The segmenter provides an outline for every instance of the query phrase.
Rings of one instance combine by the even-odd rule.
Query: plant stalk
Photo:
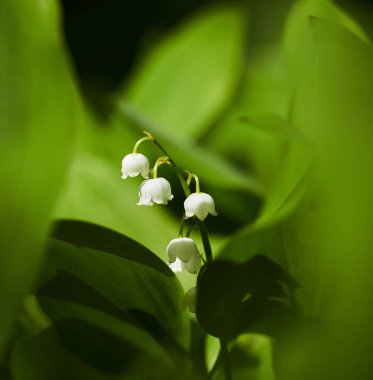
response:
[[[227,343],[221,339],[220,341],[221,349],[222,359],[224,370],[225,376],[225,380],[232,380],[232,375],[230,361],[228,347]]]

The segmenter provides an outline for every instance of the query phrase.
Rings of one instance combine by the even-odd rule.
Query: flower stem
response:
[[[200,220],[196,217],[193,218],[197,225],[199,229],[206,257],[207,264],[211,263],[213,259],[212,256],[212,251],[210,242],[207,230],[204,222]],[[186,197],[188,197],[191,193],[187,180],[185,180],[183,173],[178,167],[174,161],[170,157],[167,162],[173,167],[182,187]],[[153,139],[154,144],[158,147],[165,156],[169,157],[168,153],[159,142],[155,139]],[[193,175],[193,176],[196,181],[196,191],[199,192],[199,181],[197,176]]]
[[[227,343],[221,339],[220,338],[221,351],[223,364],[225,375],[225,380],[232,380],[232,375],[230,363],[229,353]]]
[[[206,257],[206,261],[208,265],[209,264],[212,263],[213,259],[212,255],[212,251],[210,242],[207,230],[205,225],[204,222],[195,217],[194,219],[199,229]]]
[[[136,154],[138,149],[138,148],[142,142],[147,141],[154,141],[154,137],[149,133],[144,131],[144,132],[146,135],[146,136],[137,141],[135,145],[134,144],[133,153]]]
[[[182,172],[171,158],[170,157],[168,161],[174,169],[177,176],[180,182],[184,192],[186,196],[189,196],[191,192],[190,191],[189,187],[186,182],[182,173]],[[153,141],[156,146],[160,149],[165,156],[169,157],[168,153],[167,152],[159,143],[155,138]]]
[[[169,163],[169,157],[167,156],[161,156],[163,157],[159,157],[156,162],[153,169],[153,179],[157,178],[157,171],[160,165],[167,163]]]
[[[183,237],[184,224],[185,222],[184,215],[183,215],[180,222],[179,233],[178,235],[180,237],[178,238]]]

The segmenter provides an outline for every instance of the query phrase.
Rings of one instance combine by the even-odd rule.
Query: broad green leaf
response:
[[[371,274],[372,262],[369,253],[373,247],[371,229],[372,206],[371,195],[373,190],[370,172],[373,159],[371,146],[373,118],[372,102],[373,96],[373,50],[371,46],[347,29],[335,23],[313,18],[311,22],[315,43],[316,54],[313,71],[300,92],[294,108],[294,123],[307,132],[317,144],[320,161],[320,182],[324,189],[321,200],[324,207],[323,218],[318,221],[324,233],[317,248],[318,255],[311,260],[323,262],[322,268],[323,272],[314,272],[318,283],[323,283],[315,297],[319,303],[332,303],[327,310],[333,319],[339,321],[337,333],[339,337],[332,352],[335,362],[342,363],[332,368],[336,378],[345,376],[345,372],[358,378],[365,378],[371,371],[371,362],[365,353],[370,351],[371,334],[370,329],[373,311],[370,305],[366,303],[366,294],[370,293],[373,287]],[[346,349],[340,344],[347,339],[351,342]],[[332,292],[332,297],[326,297],[327,291]],[[332,280],[328,277],[332,274]]]
[[[142,329],[125,321],[102,312],[74,303],[59,300],[48,297],[39,297],[38,300],[41,306],[53,323],[64,322],[66,327],[68,326],[68,321],[75,323],[83,322],[91,326],[93,331],[96,328],[103,332],[117,339],[119,346],[121,341],[125,344],[127,344],[141,353],[158,361],[159,365],[166,366],[170,369],[173,367],[173,363],[166,353],[156,341],[147,333]],[[79,330],[75,334],[77,338],[83,340],[83,336],[79,336]],[[113,349],[108,344],[107,351],[110,353]],[[71,347],[69,351],[74,353],[74,347]],[[61,335],[61,341],[65,338]],[[57,328],[58,333],[61,331]]]
[[[237,88],[242,69],[244,47],[245,21],[245,12],[241,7],[233,6],[221,6],[208,9],[192,17],[162,41],[156,45],[140,67],[130,85],[124,92],[121,99],[137,108],[148,117],[161,126],[169,133],[180,138],[201,136],[220,114],[230,101]]]
[[[42,248],[57,195],[61,189],[68,163],[73,137],[72,132],[80,116],[78,96],[72,80],[69,65],[65,56],[63,43],[60,36],[59,9],[55,0],[30,1],[24,0],[3,0],[0,5],[0,148],[2,156],[0,167],[2,182],[0,205],[0,224],[1,228],[0,247],[0,300],[2,311],[0,315],[0,350],[23,296],[29,291],[41,258]]]
[[[312,143],[286,119],[274,114],[244,114],[239,117],[235,123],[236,127],[229,137],[223,140],[226,147],[229,143],[237,149],[234,154],[247,157],[254,169],[267,183],[268,188],[265,193],[262,205],[255,221],[237,232],[236,236],[248,235],[253,231],[272,224],[284,218],[293,211],[301,199],[305,190],[307,181],[306,177],[314,155],[314,148]],[[264,174],[259,174],[261,170]]]
[[[92,368],[63,349],[60,343],[57,335],[53,328],[49,328],[36,336],[27,336],[17,341],[12,353],[10,367],[13,378],[20,380],[45,380],[54,379],[58,380],[73,379],[114,380],[115,377],[96,370]]]
[[[257,255],[244,263],[237,264],[226,261],[216,261],[202,269],[198,277],[197,318],[202,327],[210,334],[225,341],[229,341],[244,332],[257,332],[274,335],[283,328],[285,324],[296,320],[296,306],[292,304],[291,299],[287,300],[288,292],[283,284],[293,288],[297,286],[296,282],[284,272],[282,268],[264,256]]]
[[[147,326],[157,324],[162,327],[163,331],[182,346],[187,345],[188,335],[188,316],[182,309],[182,289],[176,277],[166,264],[150,251],[138,243],[118,233],[96,225],[75,221],[61,221],[56,228],[54,237],[48,246],[46,262],[48,268],[69,273],[84,283],[110,302],[116,309],[128,314],[134,319]]]
[[[166,259],[165,249],[169,241],[178,233],[178,220],[173,220],[164,206],[144,207],[137,206],[138,198],[138,190],[142,180],[138,178],[123,180],[120,173],[121,158],[118,158],[117,167],[107,160],[82,150],[75,155],[67,184],[56,214],[58,218],[78,219],[102,225],[120,232],[137,240],[161,257]]]
[[[319,243],[322,236],[319,225],[322,217],[319,209],[314,209],[315,200],[306,198],[285,218],[270,225],[262,226],[258,229],[252,228],[244,229],[229,240],[220,253],[219,257],[236,262],[244,262],[259,253],[266,255],[280,265],[300,283],[300,287],[297,291],[297,300],[306,315],[320,315],[321,310],[325,311],[328,307],[328,302],[320,300],[317,294],[321,292],[326,297],[331,295],[325,287],[324,275],[329,276],[329,281],[333,282],[334,274],[327,271],[327,267],[323,268],[325,264],[325,258],[319,255]]]
[[[302,83],[309,74],[310,76],[313,71],[313,65],[315,54],[313,35],[311,26],[310,17],[316,17],[335,22],[345,27],[364,40],[368,42],[368,37],[358,24],[348,15],[341,10],[333,1],[325,0],[298,0],[290,13],[286,26],[284,38],[284,46],[292,79],[298,84]]]

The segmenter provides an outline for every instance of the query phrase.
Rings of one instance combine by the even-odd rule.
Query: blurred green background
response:
[[[45,325],[35,305],[26,303],[24,296],[38,292],[48,237],[56,219],[78,219],[102,225],[135,239],[166,262],[165,247],[177,234],[183,194],[173,173],[162,166],[163,174],[171,180],[176,198],[169,207],[137,208],[138,179],[123,182],[120,178],[120,161],[146,129],[154,134],[180,166],[199,174],[203,190],[213,194],[220,217],[207,219],[215,256],[239,263],[261,253],[280,264],[301,284],[296,296],[304,316],[313,323],[286,329],[269,347],[268,338],[241,336],[237,344],[235,379],[372,379],[373,311],[372,203],[373,51],[373,1],[343,0],[334,3],[326,0],[198,1],[40,0],[1,0],[0,5],[0,147],[1,151],[0,232],[0,377],[22,379],[74,378],[117,378],[97,371],[60,345],[49,325]],[[185,290],[196,282],[192,275],[183,274],[178,277]],[[154,162],[158,153],[148,144],[143,150]],[[207,359],[215,352],[214,342],[206,344]],[[34,321],[26,335],[25,318]],[[180,327],[185,321],[185,313],[179,313]],[[184,325],[180,340],[188,333]],[[62,366],[68,370],[57,377]],[[169,285],[178,294],[177,284]],[[126,294],[115,294],[128,301]]]

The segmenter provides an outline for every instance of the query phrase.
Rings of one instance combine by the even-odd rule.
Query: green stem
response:
[[[160,165],[167,163],[169,163],[169,157],[167,156],[163,156],[159,158],[158,158],[154,166],[153,171],[153,179],[156,179],[157,177],[157,171]]]
[[[207,264],[208,264],[212,263],[213,259],[212,255],[212,251],[210,242],[207,230],[205,225],[204,222],[195,217],[194,219],[199,229],[206,257]]]
[[[147,141],[154,141],[154,139],[150,134],[145,137],[144,137],[137,141],[133,149],[133,153],[136,154],[138,149],[138,148],[142,142]]]
[[[196,193],[200,193],[200,185],[198,176],[195,174],[193,174],[193,177],[195,181],[196,189]]]
[[[183,237],[184,223],[185,223],[184,214],[182,218],[181,218],[179,230],[179,235],[178,233],[179,238],[182,237]]]
[[[200,220],[196,217],[194,217],[194,221],[195,221],[199,229],[207,261],[208,264],[212,262],[213,258],[212,257],[212,251],[208,233],[205,226],[204,222]],[[183,173],[178,167],[174,161],[169,157],[168,163],[173,167],[176,174],[180,182],[186,197],[188,197],[191,193],[190,189],[187,182],[184,177]],[[168,153],[158,141],[154,138],[153,142],[161,151],[165,156],[170,157]],[[199,185],[198,189],[199,191]],[[198,183],[199,184],[199,180]]]
[[[228,347],[227,343],[221,339],[220,341],[222,358],[225,376],[225,380],[232,380],[232,375],[230,361]]]
[[[191,193],[188,185],[187,184],[182,172],[178,167],[174,161],[170,158],[169,159],[168,161],[174,169],[177,176],[180,182],[184,192],[186,196],[189,196]],[[170,157],[168,153],[167,152],[158,142],[158,141],[154,139],[153,141],[156,146],[160,149],[165,156]]]

